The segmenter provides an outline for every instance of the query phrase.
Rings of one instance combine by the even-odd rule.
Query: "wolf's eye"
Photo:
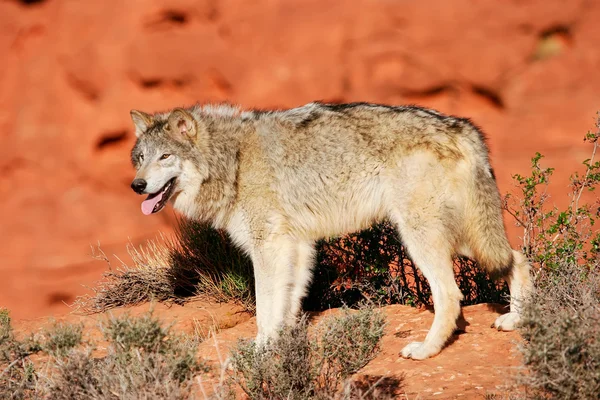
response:
[[[164,160],[170,157],[172,155],[168,154],[163,154],[160,158],[160,160]]]
[[[143,162],[144,160],[144,156],[145,155],[141,154],[139,156],[139,162]]]

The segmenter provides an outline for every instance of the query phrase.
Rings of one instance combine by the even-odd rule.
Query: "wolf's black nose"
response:
[[[147,185],[147,182],[143,179],[136,179],[132,182],[131,187],[135,192],[142,195]]]

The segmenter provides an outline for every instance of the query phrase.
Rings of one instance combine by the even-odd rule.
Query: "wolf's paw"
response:
[[[515,312],[509,312],[498,317],[492,326],[494,328],[500,331],[512,331],[516,329],[520,324],[520,320],[521,318],[519,314]]]
[[[401,356],[408,359],[421,360],[428,358],[440,352],[425,346],[423,342],[412,342],[407,345],[403,348],[401,352]]]

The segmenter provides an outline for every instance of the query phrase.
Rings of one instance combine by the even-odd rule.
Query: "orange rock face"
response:
[[[487,132],[501,191],[510,190],[512,173],[525,173],[535,150],[547,155],[546,164],[557,167],[556,187],[565,187],[568,173],[588,155],[581,138],[593,125],[595,113],[600,107],[600,52],[598,48],[600,3],[581,0],[566,1],[413,1],[363,0],[351,2],[206,0],[70,1],[64,0],[0,1],[0,138],[0,267],[3,279],[0,289],[0,306],[9,307],[16,318],[67,312],[65,303],[84,290],[80,285],[97,279],[106,265],[90,261],[88,245],[100,242],[108,253],[121,254],[129,237],[134,243],[169,229],[173,218],[171,211],[145,218],[139,210],[140,199],[128,188],[133,175],[128,154],[134,140],[128,111],[133,108],[151,111],[199,102],[229,101],[247,107],[291,107],[315,100],[415,103],[471,118]],[[511,229],[512,240],[517,243],[518,230]]]

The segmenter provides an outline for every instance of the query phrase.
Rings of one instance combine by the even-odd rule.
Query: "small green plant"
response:
[[[106,339],[115,346],[115,350],[119,353],[129,353],[134,349],[138,349],[148,352],[155,352],[160,350],[164,350],[165,340],[168,334],[168,329],[164,328],[157,319],[153,317],[151,313],[148,313],[136,318],[133,318],[127,315],[120,317],[109,317],[105,326],[103,323],[102,330]]]
[[[82,340],[82,334],[83,326],[64,323],[56,323],[50,328],[45,330],[43,334],[43,340],[40,345],[42,350],[52,355],[59,357],[66,355],[70,350],[81,344]]]
[[[2,345],[12,337],[11,319],[8,310],[4,309],[0,309],[0,346]]]
[[[332,380],[345,380],[367,364],[376,354],[379,348],[379,342],[383,335],[385,320],[381,312],[369,307],[365,307],[352,313],[345,309],[342,310],[342,316],[337,318],[328,318],[316,326],[317,346],[318,354],[320,359],[318,363],[322,366],[321,375]]]

